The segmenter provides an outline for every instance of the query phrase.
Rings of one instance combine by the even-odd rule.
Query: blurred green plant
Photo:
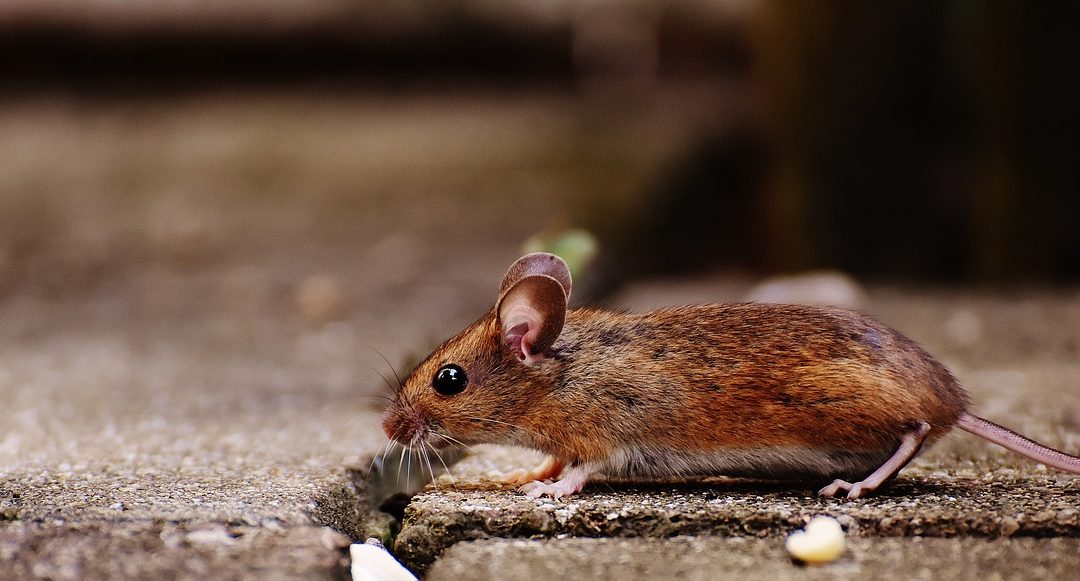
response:
[[[590,231],[575,228],[537,234],[527,240],[523,245],[523,253],[540,252],[549,252],[560,256],[567,264],[571,271],[572,276],[576,279],[586,275],[586,270],[598,254],[599,246],[597,239]]]

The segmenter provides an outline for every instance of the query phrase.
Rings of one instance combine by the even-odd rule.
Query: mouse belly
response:
[[[797,446],[757,447],[686,451],[667,450],[663,452],[641,448],[621,448],[614,451],[602,464],[602,473],[614,477],[679,478],[691,476],[723,476],[780,479],[827,478],[859,478],[872,472],[892,455],[893,450],[863,451]]]

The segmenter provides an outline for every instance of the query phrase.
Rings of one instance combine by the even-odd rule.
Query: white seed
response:
[[[350,546],[351,566],[351,576],[354,581],[417,581],[416,577],[398,562],[385,550],[377,546],[357,543]]]
[[[790,555],[799,560],[808,563],[824,563],[834,560],[842,554],[845,540],[844,533],[840,524],[837,520],[827,516],[817,516],[810,521],[803,531],[796,531],[789,536],[786,542],[786,548]]]

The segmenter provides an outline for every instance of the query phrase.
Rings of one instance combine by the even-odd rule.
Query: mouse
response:
[[[438,347],[403,379],[381,424],[390,441],[421,450],[480,444],[502,444],[536,449],[548,457],[539,467],[515,470],[503,476],[531,498],[578,494],[590,479],[598,477],[685,479],[697,476],[724,476],[819,482],[819,496],[857,499],[878,490],[923,450],[957,427],[1053,468],[1080,475],[1080,460],[969,412],[970,398],[951,372],[915,342],[896,330],[854,311],[820,306],[749,303],[680,306],[639,313],[568,307],[573,279],[566,263],[553,253],[530,253],[513,263],[502,280],[494,306],[476,321]]]

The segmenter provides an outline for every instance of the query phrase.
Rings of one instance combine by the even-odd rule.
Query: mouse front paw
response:
[[[534,499],[547,495],[557,499],[572,495],[582,490],[588,478],[592,472],[588,467],[581,465],[574,465],[565,473],[561,479],[553,483],[537,481],[527,483],[518,489],[526,493],[527,498]]]
[[[525,492],[527,497],[531,499],[535,499],[545,495],[550,496],[555,499],[559,499],[565,496],[570,496],[580,491],[584,487],[584,482],[579,482],[569,479],[563,479],[553,483],[537,481],[527,483],[519,488],[519,491]]]

